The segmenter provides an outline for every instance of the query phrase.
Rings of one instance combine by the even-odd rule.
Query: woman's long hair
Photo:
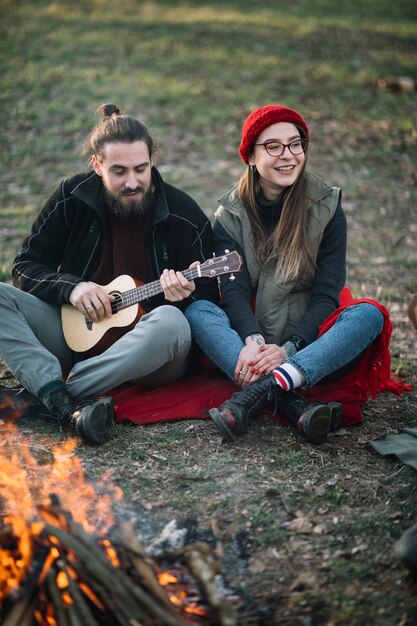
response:
[[[310,271],[315,265],[316,250],[309,240],[307,234],[308,211],[307,213],[308,202],[305,172],[306,168],[308,144],[307,144],[303,166],[297,179],[287,192],[284,201],[281,216],[273,232],[269,236],[265,229],[260,218],[260,208],[257,199],[261,190],[259,175],[254,166],[248,166],[238,183],[238,191],[240,198],[248,217],[255,250],[261,263],[275,265],[275,272],[286,282],[297,279],[306,271]],[[306,138],[303,130],[297,126],[302,138]]]

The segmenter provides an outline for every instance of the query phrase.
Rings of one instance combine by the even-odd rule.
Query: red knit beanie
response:
[[[309,130],[306,121],[295,111],[289,108],[279,105],[269,105],[257,109],[250,114],[245,121],[242,128],[242,137],[239,149],[239,153],[243,161],[247,163],[254,143],[261,132],[266,128],[278,122],[287,122],[295,124],[302,128],[305,133],[305,138],[309,139]]]

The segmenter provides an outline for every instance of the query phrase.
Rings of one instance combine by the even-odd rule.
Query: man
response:
[[[213,247],[211,225],[201,209],[187,194],[165,183],[154,165],[154,143],[145,125],[134,117],[121,114],[115,105],[103,105],[98,111],[102,118],[89,135],[83,150],[91,157],[93,171],[64,180],[42,208],[12,265],[13,285],[0,284],[0,356],[24,388],[23,393],[41,402],[43,408],[63,426],[75,432],[91,443],[100,444],[107,440],[114,416],[111,398],[99,398],[107,391],[127,381],[154,387],[175,381],[185,373],[189,363],[191,344],[190,329],[183,312],[189,303],[198,299],[218,300],[217,283],[209,278],[200,278],[197,283],[187,280],[181,271],[212,256]],[[92,357],[90,350],[73,352],[64,338],[60,307],[79,312],[83,328],[97,328],[101,322],[111,324],[116,295],[104,287],[121,275],[129,275],[143,283],[160,280],[160,293],[151,292],[142,304],[144,316],[120,331],[122,335]]]

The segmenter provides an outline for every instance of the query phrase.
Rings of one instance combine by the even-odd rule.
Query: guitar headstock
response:
[[[201,276],[213,277],[240,271],[243,264],[242,257],[235,251],[232,252],[226,251],[225,254],[208,260],[199,266],[199,272]]]

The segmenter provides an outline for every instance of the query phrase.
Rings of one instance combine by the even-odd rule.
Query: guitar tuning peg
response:
[[[229,279],[230,281],[234,281],[236,277],[235,276],[233,273],[231,275],[230,273]]]
[[[231,251],[229,249],[225,249],[225,254],[227,254]]]

